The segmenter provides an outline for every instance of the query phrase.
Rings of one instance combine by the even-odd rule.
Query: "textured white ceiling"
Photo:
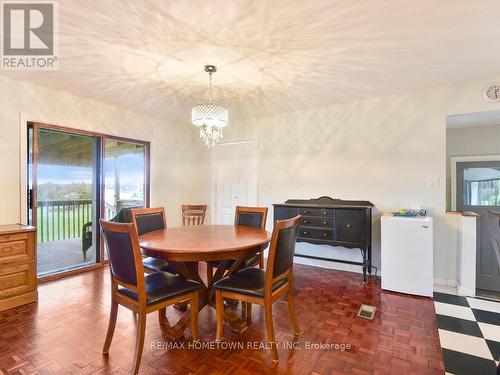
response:
[[[93,99],[164,117],[175,122],[189,122],[191,105],[206,100],[208,79],[202,67],[206,64],[218,65],[219,70],[214,77],[214,99],[229,108],[231,119],[275,113],[336,103],[494,76],[500,74],[500,0],[349,0],[269,1],[128,0],[60,0],[60,70],[55,72],[0,72],[5,75]]]

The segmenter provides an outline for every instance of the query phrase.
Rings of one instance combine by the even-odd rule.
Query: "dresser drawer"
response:
[[[35,290],[36,283],[35,266],[33,262],[19,265],[7,267],[0,267],[0,299],[7,298],[30,292]]]
[[[299,208],[299,214],[305,216],[314,216],[329,217],[333,217],[334,210],[332,209],[312,208]]]
[[[301,221],[301,225],[304,226],[321,227],[325,227],[332,228],[333,224],[333,218],[331,217],[323,217],[305,216],[307,217],[302,216]]]
[[[312,228],[304,226],[300,226],[299,228],[298,237],[301,238],[305,239],[328,240],[332,240],[333,238],[333,230],[329,229]]]
[[[342,242],[362,243],[366,240],[365,235],[367,231],[366,228],[366,215],[364,210],[348,209],[338,209],[336,213],[336,240]]]
[[[22,240],[26,240],[25,241],[28,239],[29,233],[15,233],[13,234],[0,234],[0,243],[7,242]]]
[[[27,261],[31,259],[31,252],[28,243],[27,239],[21,239],[12,240],[7,242],[0,242],[0,265],[4,264],[8,264]]]
[[[296,208],[283,207],[277,206],[274,211],[274,220],[280,220],[289,219],[294,217],[298,215],[298,209]]]

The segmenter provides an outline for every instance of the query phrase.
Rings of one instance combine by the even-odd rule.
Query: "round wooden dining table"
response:
[[[178,274],[186,278],[198,281],[201,285],[199,310],[208,305],[214,307],[213,297],[214,293],[212,287],[214,283],[224,277],[228,276],[241,267],[245,259],[265,249],[271,240],[271,234],[265,230],[248,226],[228,225],[203,225],[195,226],[173,227],[147,233],[139,236],[140,246],[144,255],[166,260]],[[225,319],[235,331],[242,332],[247,329],[246,321],[226,308],[224,314]],[[200,275],[199,262],[216,261],[218,265],[213,278],[207,278],[207,283]],[[171,328],[171,336],[177,338],[183,331],[189,321],[187,313],[176,326]]]

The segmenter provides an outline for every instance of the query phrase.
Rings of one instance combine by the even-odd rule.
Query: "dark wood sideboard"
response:
[[[366,283],[367,271],[371,276],[371,253],[372,203],[368,201],[352,201],[336,199],[324,196],[316,199],[290,199],[282,204],[274,204],[274,220],[288,219],[298,215],[302,216],[297,238],[297,242],[307,242],[313,244],[325,244],[333,246],[341,246],[353,249],[360,249],[363,257],[363,262],[357,262],[300,254],[294,255],[300,257],[359,265],[363,267],[363,279]]]

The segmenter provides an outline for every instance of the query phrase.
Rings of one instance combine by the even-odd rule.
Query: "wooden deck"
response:
[[[42,243],[38,244],[37,249],[38,252],[37,257],[38,275],[45,275],[77,267],[94,263],[94,252],[93,247],[88,249],[86,257],[84,258],[82,250],[82,242],[81,238],[77,238],[73,239],[69,239]]]

